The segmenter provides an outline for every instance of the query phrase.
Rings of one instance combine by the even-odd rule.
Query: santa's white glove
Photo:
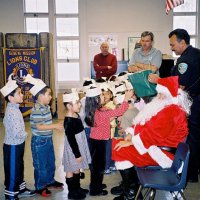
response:
[[[132,127],[128,127],[128,129],[127,127],[125,131],[126,135],[131,134],[133,137],[134,133],[134,129]]]

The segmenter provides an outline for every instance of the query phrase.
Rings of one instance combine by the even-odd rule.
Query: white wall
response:
[[[152,31],[155,36],[155,42],[154,46],[162,51],[162,53],[166,53],[171,54],[169,46],[168,35],[172,28],[173,27],[172,22],[173,18],[171,13],[168,15],[165,14],[165,0],[81,0],[80,8],[84,8],[86,18],[84,22],[86,29],[84,35],[85,41],[89,41],[88,40],[89,35],[98,34],[116,34],[118,37],[118,50],[125,48],[125,52],[127,52],[128,44],[128,37],[140,36],[141,32],[146,31]],[[82,42],[81,45],[87,45],[82,48],[81,52],[82,56],[87,57],[87,64],[84,58],[82,69],[82,75],[85,76],[89,75],[88,67],[90,60],[89,55],[88,42],[84,44]],[[87,55],[83,55],[87,53]]]
[[[118,36],[118,49],[126,48],[124,49],[127,50],[128,44],[128,37],[136,36],[140,36],[141,32],[148,30],[153,32],[155,36],[155,47],[159,49],[164,53],[171,53],[170,48],[169,50],[168,34],[172,29],[172,12],[168,15],[165,14],[165,0],[80,0],[80,48],[81,78],[90,75],[90,65],[88,39],[89,35],[98,34],[114,34]],[[23,0],[0,0],[0,32],[7,33],[15,33],[24,31],[23,6]]]

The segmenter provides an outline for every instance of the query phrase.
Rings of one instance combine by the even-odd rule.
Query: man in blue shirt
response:
[[[154,37],[153,33],[148,31],[146,31],[141,34],[141,39],[140,44],[141,42],[141,47],[136,49],[133,53],[133,54],[129,62],[128,71],[131,72],[135,72],[143,70],[147,70],[149,69],[153,71],[155,73],[157,73],[161,65],[162,59],[162,55],[160,50],[158,50],[151,45],[153,45]]]

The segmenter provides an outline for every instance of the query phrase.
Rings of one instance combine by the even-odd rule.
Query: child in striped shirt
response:
[[[52,98],[51,90],[42,80],[33,78],[28,74],[24,81],[30,83],[34,86],[30,89],[30,93],[36,98],[36,102],[32,110],[30,117],[30,122],[32,134],[31,146],[32,152],[34,171],[34,175],[36,191],[39,194],[44,197],[47,197],[51,195],[51,191],[47,188],[63,189],[63,183],[54,180],[55,168],[55,158],[53,142],[52,138],[53,130],[55,129],[59,131],[63,131],[63,123],[52,123],[52,117],[49,104]]]

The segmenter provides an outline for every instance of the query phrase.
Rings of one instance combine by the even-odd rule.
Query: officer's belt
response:
[[[199,97],[200,95],[200,94],[196,94],[190,93],[188,94],[192,97]]]
[[[169,152],[173,154],[177,153],[176,152],[176,148],[174,147],[158,146],[161,150],[164,150]]]

